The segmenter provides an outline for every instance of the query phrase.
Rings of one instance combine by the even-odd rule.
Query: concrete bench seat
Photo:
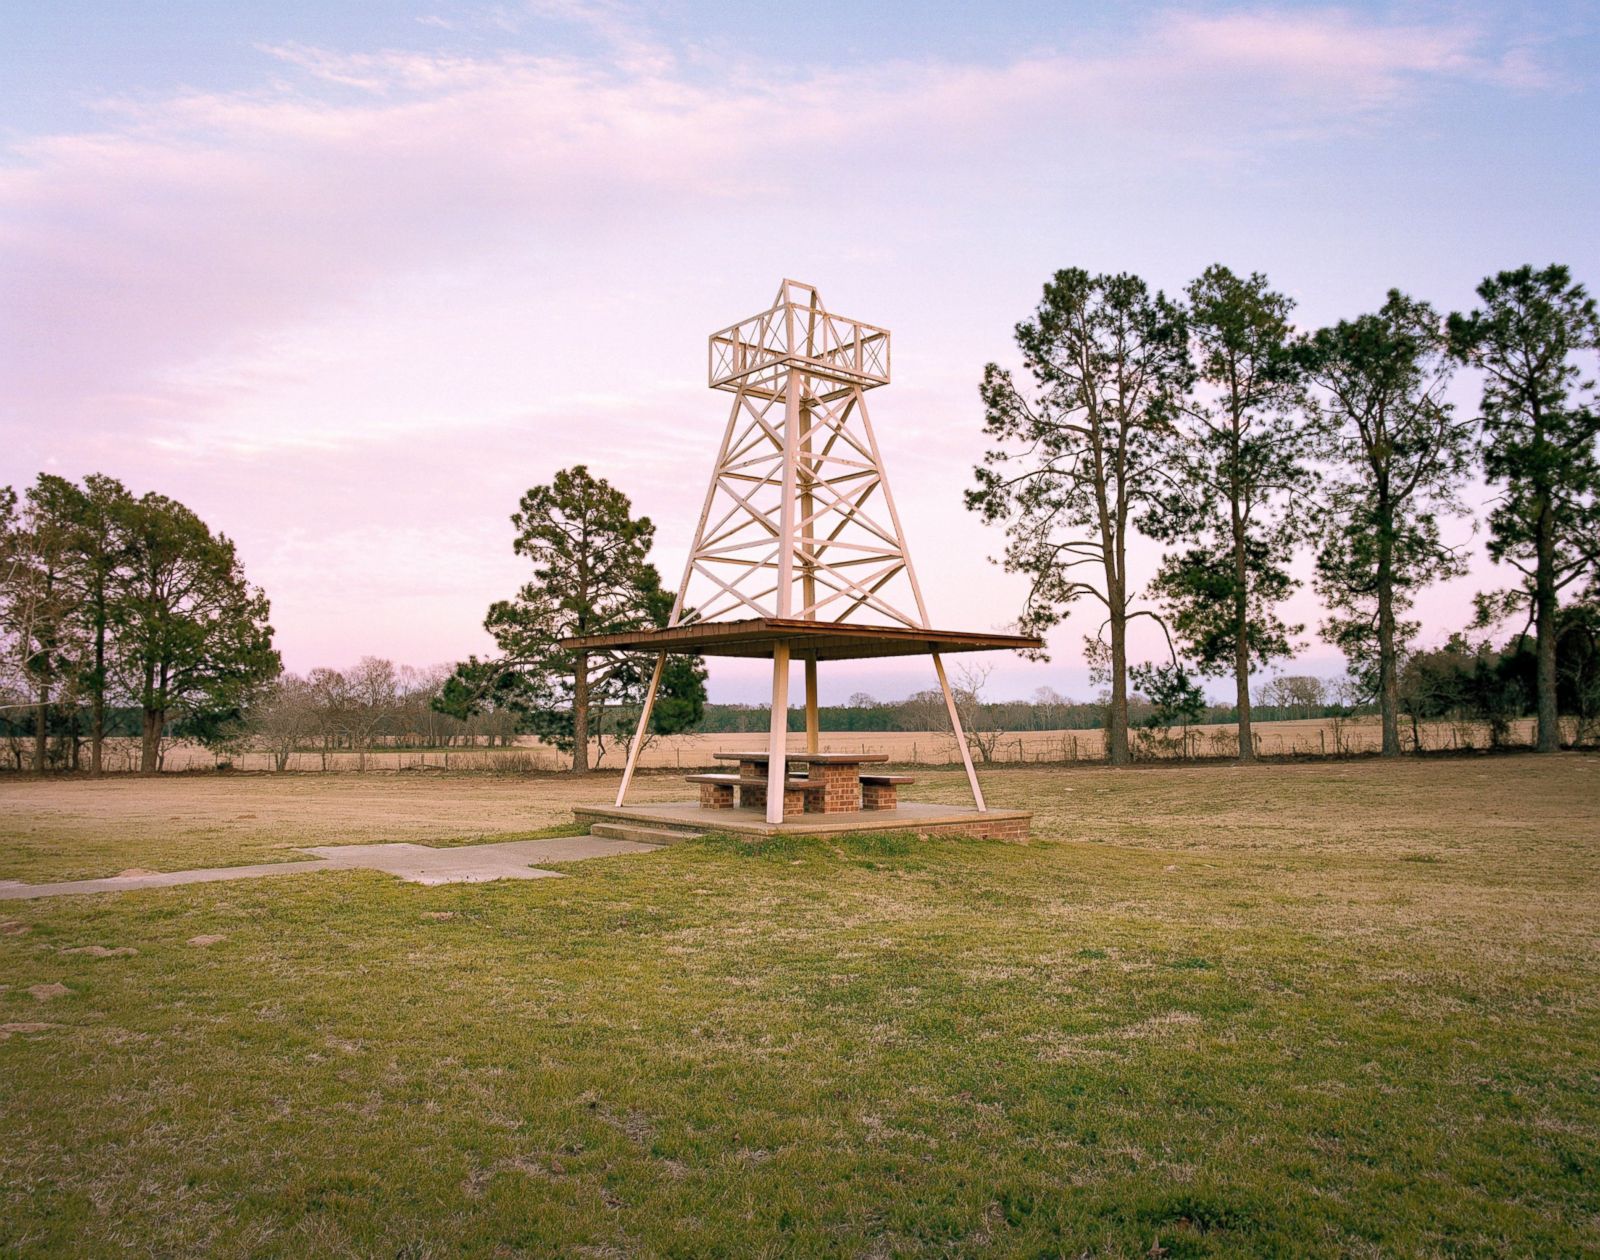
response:
[[[744,777],[736,773],[704,773],[685,776],[685,780],[699,785],[701,807],[715,809],[732,809],[735,803],[734,795],[736,788],[739,793],[739,804],[746,808],[765,807],[768,781],[765,777]],[[784,811],[802,812],[807,794],[823,791],[824,784],[801,778],[786,778],[784,784]]]
[[[860,778],[863,811],[892,810],[898,807],[898,785],[915,783],[915,777],[906,775],[862,774]]]

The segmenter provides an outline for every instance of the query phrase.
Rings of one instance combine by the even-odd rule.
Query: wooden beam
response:
[[[646,694],[634,740],[630,747],[615,803],[618,807],[622,806],[642,748],[668,653],[664,651],[658,654]]]
[[[940,655],[934,651],[932,658],[936,673],[943,693],[956,742],[961,754],[976,808],[980,813],[987,812],[986,804],[980,787],[959,715]]]
[[[1039,637],[990,632],[937,630],[895,625],[875,625],[791,618],[751,617],[736,621],[696,621],[660,629],[562,639],[561,646],[565,649],[659,651],[701,654],[770,655],[770,644],[781,637],[803,653],[817,652],[819,659],[865,659],[886,655],[916,655],[935,651],[1036,650],[1044,645]]]
[[[817,662],[814,654],[805,657],[806,753],[816,753],[820,751],[820,728],[818,698],[818,685]]]

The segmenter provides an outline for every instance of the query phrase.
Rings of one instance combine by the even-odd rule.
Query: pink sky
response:
[[[706,334],[764,306],[782,275],[815,283],[831,308],[893,329],[896,383],[870,396],[879,437],[936,624],[981,629],[1015,617],[1022,587],[985,561],[1000,543],[959,505],[982,445],[976,383],[1056,266],[1131,269],[1171,291],[1212,261],[1268,272],[1312,325],[1374,307],[1390,284],[1459,307],[1486,270],[1560,258],[1595,280],[1591,182],[1547,177],[1565,148],[1528,142],[1515,120],[1588,99],[1549,56],[1456,15],[1404,21],[1337,8],[1154,11],[1111,36],[972,61],[954,55],[785,66],[650,37],[611,6],[588,55],[481,46],[472,51],[262,45],[247,79],[225,90],[187,88],[151,69],[146,89],[92,101],[92,125],[10,133],[0,178],[0,483],[100,470],[181,499],[239,542],[250,576],[268,590],[286,664],[298,670],[373,653],[420,665],[483,650],[482,611],[523,579],[507,519],[523,489],[580,460],[627,492],[658,525],[657,562],[670,581],[679,571],[727,404],[703,385]],[[1078,642],[1090,619],[1057,633],[1053,665],[999,664],[993,690],[1020,695],[1043,683],[1086,695]],[[890,697],[929,683],[919,662],[835,668],[824,678],[825,700],[863,688]],[[1434,641],[1466,620],[1470,592],[1500,580],[1480,557],[1471,578],[1438,590],[1424,610]],[[712,698],[759,699],[759,669],[716,666]],[[1308,636],[1302,669],[1335,674],[1338,657]],[[1301,596],[1295,615],[1314,624],[1315,600]]]

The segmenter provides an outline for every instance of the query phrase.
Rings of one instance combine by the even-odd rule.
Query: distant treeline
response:
[[[90,725],[87,708],[52,705],[46,711],[46,728],[50,739],[87,739]],[[110,738],[138,738],[142,731],[142,709],[130,706],[107,706],[104,712],[105,735]],[[36,709],[32,706],[14,706],[0,713],[0,740],[32,739],[36,729]],[[181,739],[186,734],[181,726],[175,724],[169,732]]]
[[[370,752],[508,747],[526,732],[509,709],[480,714],[463,721],[440,712],[436,702],[452,674],[448,666],[419,670],[372,656],[344,670],[316,668],[307,675],[282,674],[241,718],[222,729],[186,714],[168,725],[168,737],[205,743],[225,763],[264,753],[276,769],[286,769],[297,754],[320,755],[321,768],[331,768],[339,754],[355,753],[360,767]],[[1444,721],[1486,726],[1492,747],[1510,743],[1513,723],[1531,712],[1537,666],[1531,637],[1516,635],[1500,651],[1472,644],[1458,634],[1442,648],[1407,656],[1400,671],[1400,705],[1411,727],[1411,748],[1424,747],[1420,724]],[[1042,686],[1029,699],[993,700],[981,694],[986,675],[969,672],[953,692],[975,756],[986,763],[1021,759],[1007,754],[1014,736],[1053,731],[1101,731],[1108,725],[1106,700],[1076,701]],[[1561,710],[1574,716],[1573,742],[1595,744],[1600,693],[1600,618],[1576,605],[1565,611],[1559,664]],[[1284,673],[1261,682],[1253,699],[1258,721],[1339,720],[1375,712],[1371,700],[1348,682]],[[822,707],[820,728],[834,734],[948,731],[949,719],[942,693],[930,689],[890,702],[859,692],[845,704]],[[1130,699],[1130,718],[1144,749],[1149,735],[1191,755],[1190,726],[1234,726],[1238,715],[1230,705],[1203,704],[1178,727],[1151,699],[1137,692]],[[77,770],[91,730],[91,707],[70,696],[44,711],[52,766]],[[684,733],[763,736],[769,730],[769,709],[763,705],[710,703]],[[20,771],[29,765],[40,713],[36,706],[0,708],[0,767]],[[120,702],[104,706],[105,736],[119,741],[108,769],[132,768],[129,750],[138,748],[145,730],[143,708]],[[638,704],[596,707],[592,729],[601,744],[625,751],[639,719]],[[804,709],[790,708],[788,730],[804,731]]]
[[[405,693],[388,698],[384,717],[371,732],[378,747],[430,748],[510,745],[516,733],[508,720],[459,723],[428,708],[431,692],[407,706]],[[932,711],[928,695],[904,700],[820,707],[820,728],[837,733],[939,730],[949,725],[937,693],[930,693],[940,707]],[[977,704],[984,726],[1011,732],[1102,729],[1105,719],[1105,704],[1018,700]],[[702,720],[690,729],[697,734],[764,732],[769,728],[769,705],[707,703]],[[324,721],[306,725],[299,743],[304,747],[354,751],[356,744],[342,711],[351,706],[329,703]],[[1347,705],[1317,703],[1289,705],[1261,704],[1255,710],[1260,720],[1273,721],[1345,716],[1355,711]],[[87,739],[89,724],[86,709],[55,706],[47,713],[50,738],[66,741]],[[142,709],[132,706],[107,706],[104,727],[108,738],[138,738],[142,728]],[[17,741],[33,737],[36,712],[30,707],[0,713],[0,740]],[[607,710],[601,733],[619,732],[637,720],[637,710]],[[1234,706],[1210,705],[1196,724],[1230,724],[1238,718]],[[1136,724],[1149,724],[1156,716],[1155,707],[1137,695],[1130,706]],[[174,738],[199,738],[207,733],[178,721],[169,731]],[[789,730],[804,731],[804,708],[790,708]]]
[[[977,706],[983,728],[1015,732],[1103,729],[1105,722],[1105,704],[1055,704],[1024,701],[981,703]],[[914,699],[863,706],[823,706],[819,708],[820,729],[836,733],[940,730],[948,726],[948,718],[935,722],[941,714],[930,713],[928,703]],[[768,731],[770,706],[707,703],[702,721],[693,729],[703,733],[735,733]],[[1259,706],[1253,711],[1258,722],[1348,716],[1353,709],[1341,705],[1319,704],[1311,706]],[[1195,725],[1236,723],[1238,714],[1235,706],[1211,705],[1202,712]],[[1148,725],[1155,715],[1154,706],[1137,695],[1130,702],[1130,719],[1135,726]],[[805,731],[804,709],[790,707],[787,727],[792,733]]]

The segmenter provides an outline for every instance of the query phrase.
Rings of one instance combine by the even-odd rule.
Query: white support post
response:
[[[956,742],[961,754],[978,813],[987,812],[986,805],[978,780],[958,712],[940,654],[934,651],[932,659],[944,697]]]
[[[766,822],[773,824],[781,823],[783,817],[784,787],[786,780],[786,744],[790,647],[786,639],[775,642],[773,652],[773,666],[772,705],[769,738],[768,782],[766,808]]]
[[[663,671],[667,653],[663,652],[658,655],[647,690],[635,737],[629,751],[615,803],[618,807],[622,806],[642,747]]]
[[[787,619],[792,613],[794,551],[796,547],[796,512],[798,439],[801,422],[801,379],[799,371],[791,367],[787,375],[780,515],[776,615]]]

